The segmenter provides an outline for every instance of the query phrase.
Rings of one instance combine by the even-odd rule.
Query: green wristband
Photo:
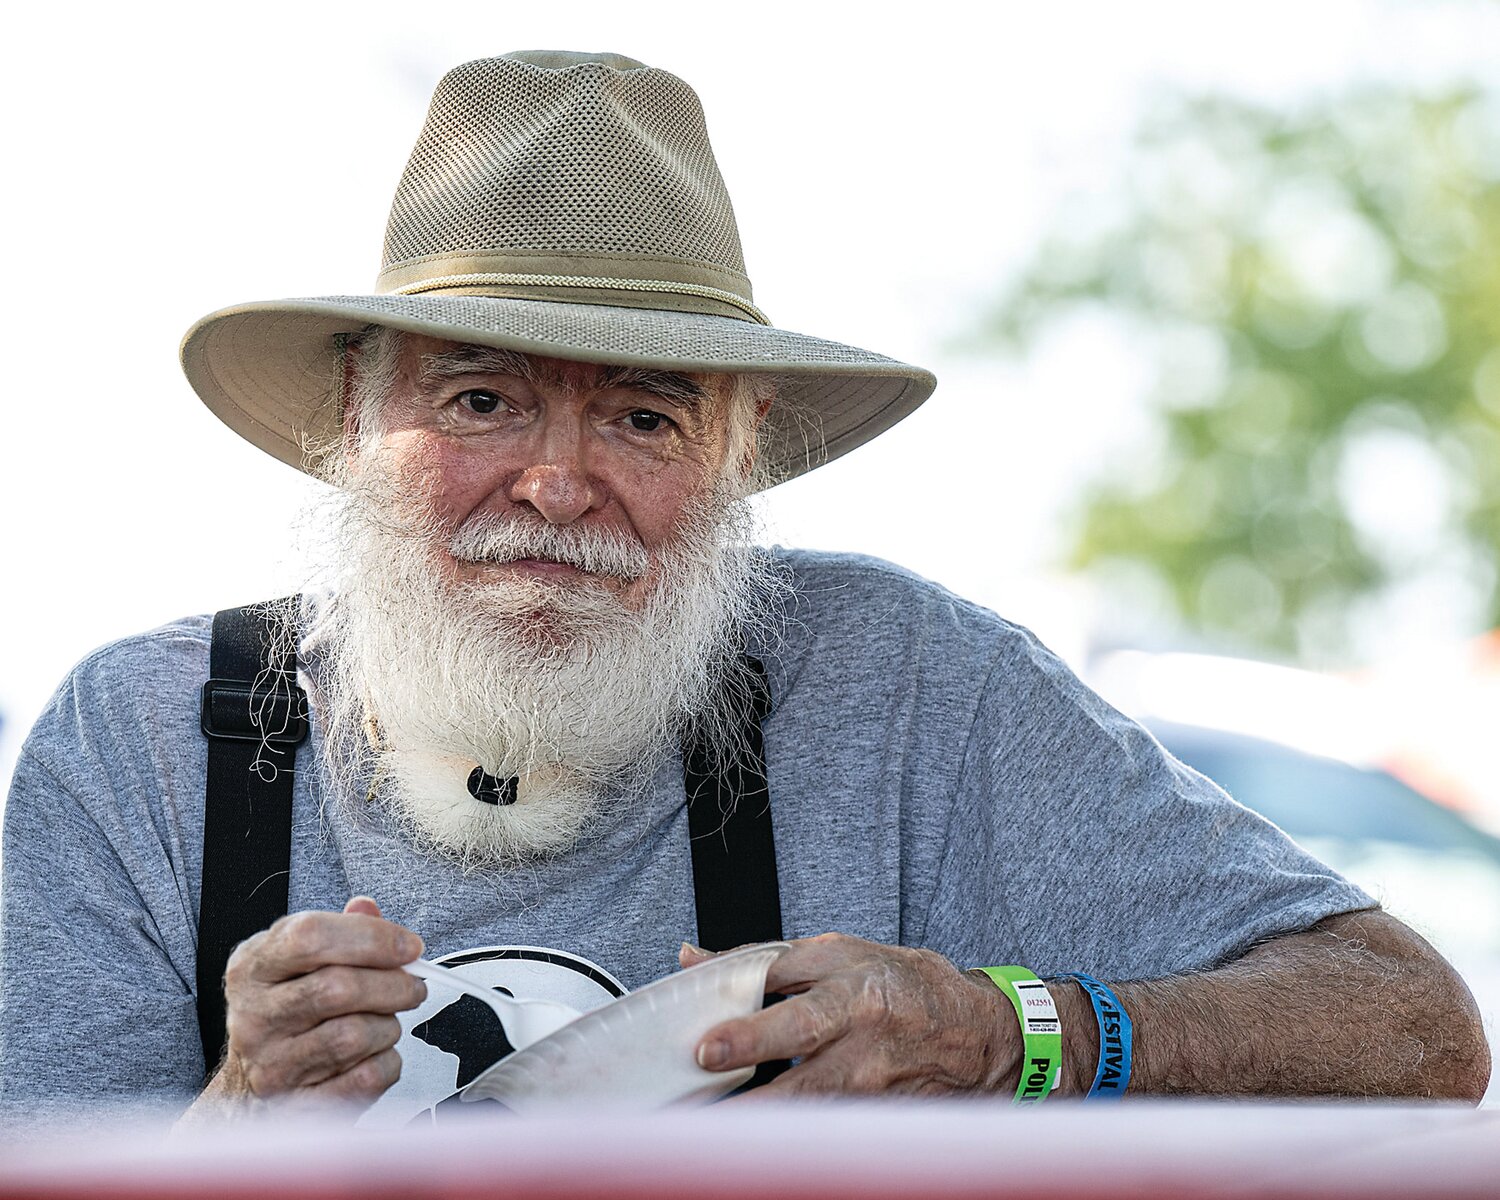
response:
[[[969,973],[986,978],[1006,994],[1016,1013],[1021,1027],[1023,1050],[1020,1080],[1014,1098],[1016,1103],[1034,1104],[1042,1101],[1058,1083],[1061,1063],[1062,1037],[1056,1006],[1044,983],[1029,970],[1016,966],[971,968]]]

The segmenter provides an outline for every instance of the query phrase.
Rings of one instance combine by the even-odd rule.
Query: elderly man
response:
[[[1025,632],[895,567],[858,557],[754,549],[745,497],[858,446],[908,414],[932,390],[931,376],[899,362],[771,327],[752,302],[733,218],[692,91],[677,78],[620,56],[529,53],[466,64],[445,77],[395,199],[378,294],[248,305],[214,314],[191,331],[182,350],[188,378],[214,412],[256,445],[337,485],[329,579],[294,602],[177,623],[102,649],[76,668],[27,742],[6,814],[1,1085],[8,1111],[56,1111],[84,1098],[151,1098],[198,1112],[297,1098],[355,1101],[373,1124],[425,1120],[509,1045],[488,1015],[434,995],[402,968],[424,951],[488,987],[588,1008],[741,941],[791,938],[766,985],[789,998],[705,1035],[696,1055],[709,1072],[799,1059],[766,1092],[1085,1092],[1330,1093],[1478,1097],[1487,1082],[1488,1053],[1464,985],[1428,946],[1105,706]],[[312,737],[298,752],[305,695]]]

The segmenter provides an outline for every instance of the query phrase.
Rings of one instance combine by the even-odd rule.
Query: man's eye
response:
[[[484,389],[469,389],[459,394],[456,398],[458,402],[477,414],[486,415],[494,412],[501,406],[502,401],[498,394]]]
[[[629,414],[629,421],[635,430],[643,432],[655,432],[666,419],[661,414],[646,410],[637,410]]]

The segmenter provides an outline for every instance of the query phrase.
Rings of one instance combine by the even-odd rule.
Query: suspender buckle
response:
[[[306,693],[298,685],[281,682],[259,689],[240,680],[212,678],[203,685],[199,727],[208,738],[230,741],[246,741],[289,747],[301,744],[308,734]]]

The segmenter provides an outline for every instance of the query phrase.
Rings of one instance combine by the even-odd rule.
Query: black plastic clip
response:
[[[308,736],[306,693],[298,685],[277,685],[269,689],[258,689],[240,680],[210,678],[203,686],[200,719],[201,731],[208,737],[231,741],[250,741],[281,746],[299,746]]]

